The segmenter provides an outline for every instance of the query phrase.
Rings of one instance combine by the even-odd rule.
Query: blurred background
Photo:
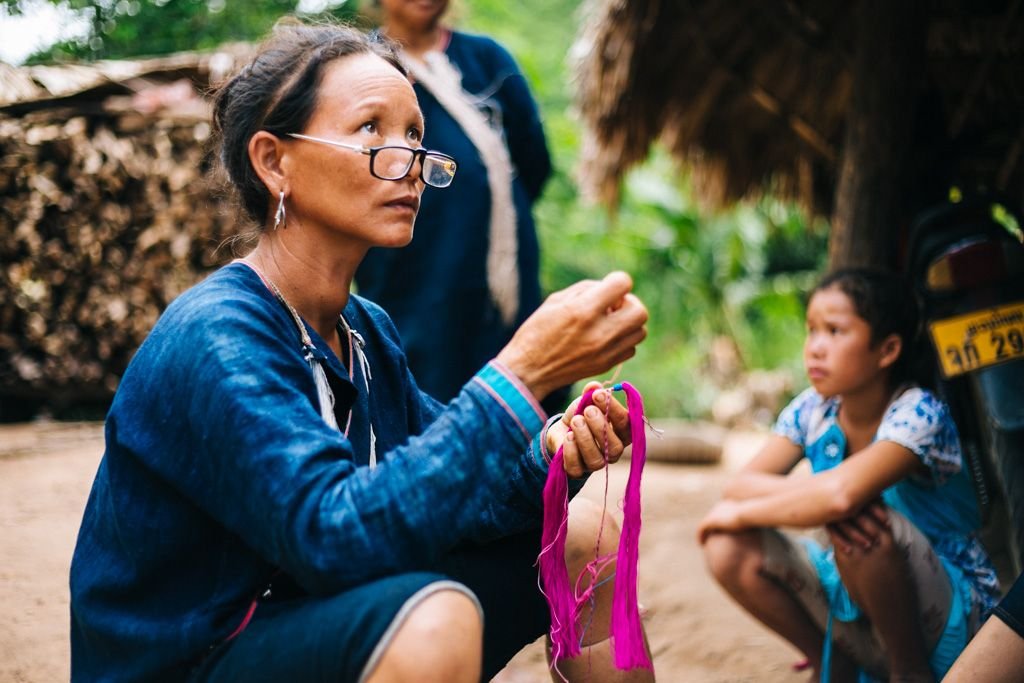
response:
[[[224,241],[241,230],[211,176],[204,94],[280,16],[290,13],[361,21],[358,3],[305,0],[124,0],[108,2],[5,0],[0,8],[0,118],[0,421],[24,420],[42,414],[69,419],[101,418],[124,367],[164,306],[200,276],[233,255]],[[691,175],[655,144],[647,160],[626,174],[614,207],[585,200],[579,188],[580,150],[588,134],[575,101],[578,85],[574,46],[590,7],[575,0],[458,0],[449,16],[463,29],[488,34],[509,48],[523,69],[540,106],[556,170],[536,210],[541,239],[543,288],[548,292],[616,268],[629,271],[651,312],[650,337],[620,374],[644,390],[650,415],[717,418],[724,422],[770,420],[782,401],[799,388],[803,295],[825,264],[828,224],[769,192],[715,209],[695,191]]]

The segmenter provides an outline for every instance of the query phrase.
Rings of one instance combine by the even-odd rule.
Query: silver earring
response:
[[[284,201],[285,197],[285,193],[282,189],[279,194],[279,203],[275,214],[275,218],[273,227],[275,231],[281,226],[287,227],[285,226],[286,219],[286,213]]]

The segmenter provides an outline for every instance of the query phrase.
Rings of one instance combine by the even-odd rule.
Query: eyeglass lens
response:
[[[383,147],[377,149],[373,158],[373,173],[384,179],[391,180],[400,180],[409,173],[418,150],[399,147]],[[446,187],[451,183],[455,173],[456,166],[453,160],[443,156],[429,154],[425,154],[423,158],[423,180],[426,184],[437,187]]]
[[[456,163],[451,159],[444,157],[428,154],[424,157],[423,164],[423,179],[426,184],[436,187],[447,187],[453,180],[456,169]]]
[[[377,149],[374,160],[374,172],[379,176],[385,179],[392,180],[400,179],[406,176],[410,169],[414,158],[414,150],[396,147],[386,147]]]

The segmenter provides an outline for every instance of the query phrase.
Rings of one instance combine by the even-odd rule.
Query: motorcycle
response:
[[[991,552],[1002,577],[1013,578],[1024,568],[1024,236],[1005,204],[990,196],[963,198],[953,195],[951,200],[920,214],[909,229],[904,261],[905,271],[923,305],[925,332],[930,341],[930,364],[937,393],[951,407],[982,515],[982,541]]]

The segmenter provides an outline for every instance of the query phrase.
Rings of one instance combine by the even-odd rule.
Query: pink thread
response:
[[[258,605],[258,598],[252,600],[242,620],[236,628],[225,640],[225,642],[232,640],[240,634],[247,627],[251,620]]]
[[[597,586],[596,579],[600,572],[611,560],[611,556],[597,557],[589,563],[576,582],[575,590],[570,587],[564,558],[567,529],[568,505],[567,477],[563,465],[563,449],[559,448],[551,462],[543,493],[542,547],[538,560],[541,589],[549,605],[552,668],[561,659],[579,656],[581,648],[575,625],[584,603],[589,600]],[[637,597],[638,546],[641,523],[640,487],[646,456],[646,439],[642,397],[632,385],[624,381],[612,388],[626,392],[627,407],[631,425],[632,449],[630,472],[624,495],[622,529],[617,556],[610,629],[615,665],[618,669],[653,668],[645,647]],[[593,389],[581,396],[575,415],[581,414],[592,402]],[[589,584],[583,585],[589,576]]]

